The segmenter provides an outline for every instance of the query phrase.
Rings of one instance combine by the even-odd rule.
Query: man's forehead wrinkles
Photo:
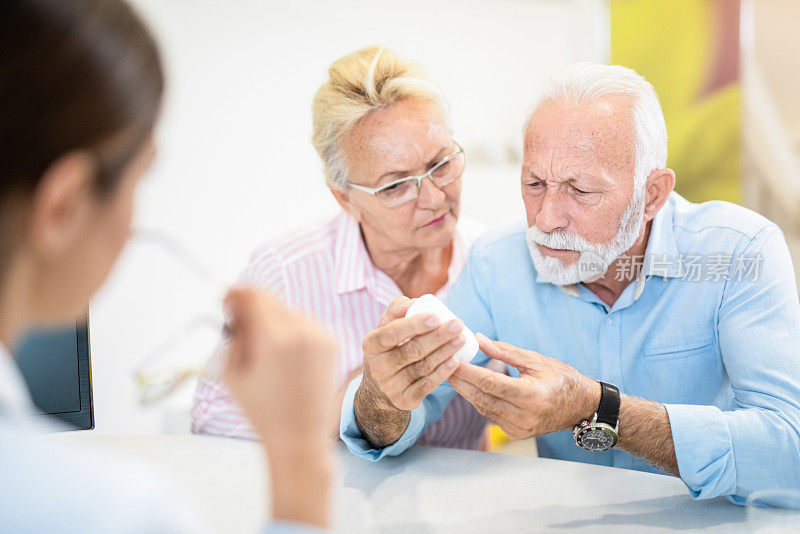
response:
[[[565,180],[573,178],[594,178],[606,183],[616,181],[610,176],[609,171],[628,173],[628,167],[633,167],[630,147],[617,145],[608,146],[591,137],[583,137],[579,139],[567,138],[563,136],[552,136],[548,138],[539,138],[526,146],[528,166],[531,170],[530,174],[542,178]]]
[[[570,165],[575,164],[585,164],[587,159],[591,161],[595,161],[597,156],[595,148],[584,145],[573,145],[568,146],[564,145],[542,146],[530,149],[529,152],[534,159],[549,160],[560,160]]]
[[[557,138],[544,138],[534,139],[526,143],[526,147],[535,152],[548,151],[552,151],[560,154],[573,151],[587,152],[594,151],[598,148],[596,138],[588,138],[585,136],[578,137],[568,136],[561,136]]]
[[[575,163],[568,164],[564,167],[564,171],[562,174],[564,178],[577,178],[585,174],[584,170],[586,166],[581,162],[573,162]]]
[[[575,180],[580,178],[597,177],[597,170],[591,161],[582,161],[575,158],[563,159],[548,157],[546,158],[534,158],[530,165],[526,166],[525,173],[529,176],[549,181],[554,181],[558,182],[562,181]]]

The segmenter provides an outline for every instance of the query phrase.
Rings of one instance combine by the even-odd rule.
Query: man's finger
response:
[[[458,320],[451,320],[430,332],[415,336],[400,346],[388,352],[388,360],[394,369],[399,370],[420,361],[447,344],[461,338],[461,331],[462,323]],[[462,341],[457,348],[463,345]]]
[[[462,362],[455,371],[454,377],[470,384],[476,388],[488,394],[505,400],[520,407],[520,399],[522,396],[520,389],[521,383],[519,379],[513,378],[501,373],[489,370],[482,367],[465,362]]]
[[[522,439],[534,435],[532,431],[523,427],[527,418],[524,411],[518,407],[503,400],[484,393],[470,384],[451,375],[449,381],[455,390],[472,404],[483,415],[493,423],[501,427],[506,434],[513,439]]]
[[[418,379],[430,374],[442,363],[452,356],[463,346],[464,342],[459,336],[451,341],[446,341],[428,355],[421,359],[403,367],[396,375],[397,379],[410,384]],[[432,336],[432,333],[425,336]]]
[[[364,341],[363,348],[365,353],[372,354],[386,352],[397,347],[410,339],[432,331],[439,325],[439,321],[436,316],[429,314],[425,314],[406,318],[397,319],[386,325],[378,328],[367,334]]]
[[[495,396],[482,390],[471,383],[461,379],[454,374],[447,380],[459,394],[476,407],[479,412],[496,423],[503,421],[511,422],[516,426],[516,421],[522,421],[525,416],[525,412],[520,407],[513,404],[504,399]]]
[[[408,310],[415,301],[417,299],[410,299],[404,296],[394,299],[382,316],[379,323],[379,326],[383,326],[397,319],[404,318]]]
[[[479,343],[479,347],[487,356],[504,362],[517,368],[531,368],[539,361],[542,356],[536,352],[525,350],[503,342],[493,341],[481,333],[477,333],[476,338]]]
[[[507,419],[500,418],[495,423],[513,440],[525,439],[536,435],[533,431],[522,427]]]
[[[515,421],[501,416],[497,416],[494,421],[490,419],[493,423],[500,427],[512,440],[524,439],[536,435],[533,429],[524,428]]]
[[[451,376],[453,372],[458,366],[458,361],[451,357],[439,365],[432,373],[417,380],[408,386],[402,395],[407,401],[415,403],[423,399],[432,392]]]

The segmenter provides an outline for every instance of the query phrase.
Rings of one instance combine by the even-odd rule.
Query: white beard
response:
[[[623,253],[632,247],[639,235],[643,222],[645,199],[644,189],[636,193],[621,217],[617,234],[608,242],[599,244],[593,243],[577,235],[561,230],[548,233],[542,231],[533,225],[525,232],[529,251],[538,275],[545,281],[557,285],[568,285],[583,282],[592,282],[604,276],[611,264]],[[554,249],[571,250],[581,252],[580,259],[566,267],[560,259],[542,255],[536,244]]]

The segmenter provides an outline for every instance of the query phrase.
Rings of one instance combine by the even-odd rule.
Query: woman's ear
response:
[[[360,207],[351,200],[349,191],[344,191],[331,188],[329,189],[342,209],[353,217],[358,223],[362,223],[362,215]]]
[[[653,170],[648,177],[645,189],[645,202],[644,219],[648,222],[653,219],[658,212],[666,202],[675,185],[675,174],[670,168]]]
[[[71,152],[62,156],[50,165],[36,187],[32,200],[30,212],[29,243],[35,251],[46,256],[56,256],[71,248],[84,229],[90,215],[92,189],[95,171],[95,160],[86,152]]]

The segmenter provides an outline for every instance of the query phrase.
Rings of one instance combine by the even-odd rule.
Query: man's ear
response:
[[[675,174],[670,168],[664,169],[657,169],[651,172],[646,182],[645,191],[645,203],[644,218],[647,223],[654,218],[658,212],[666,202],[675,185]]]
[[[343,210],[352,216],[358,223],[362,223],[362,216],[360,207],[351,200],[349,191],[344,191],[330,188],[330,190],[337,202]]]
[[[37,252],[46,256],[57,256],[72,247],[76,239],[84,229],[91,210],[91,198],[95,167],[94,159],[85,152],[72,152],[60,157],[48,167],[36,188],[33,196],[30,213],[29,242]]]

